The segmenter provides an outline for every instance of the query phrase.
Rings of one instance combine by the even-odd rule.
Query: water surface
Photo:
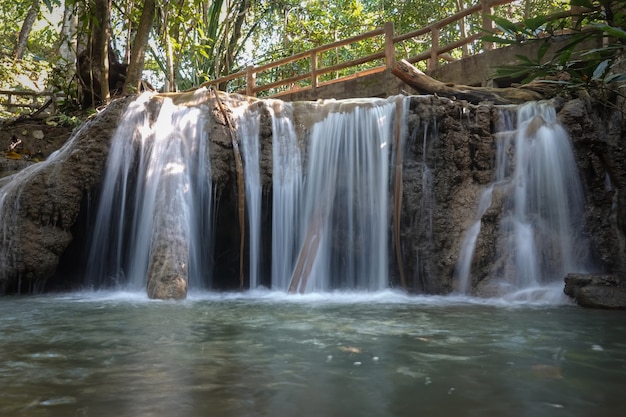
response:
[[[411,297],[392,292],[369,294],[316,294],[297,296],[262,291],[245,294],[199,293],[182,302],[150,301],[142,294],[115,292],[62,294],[28,297],[11,296],[0,299],[0,388],[0,416],[273,416],[592,416],[622,416],[626,405],[626,326],[623,312],[585,310],[571,305],[547,305],[448,297]]]

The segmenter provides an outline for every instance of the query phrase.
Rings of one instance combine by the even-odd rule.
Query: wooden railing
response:
[[[452,59],[448,53],[478,40],[486,33],[493,30],[492,22],[489,16],[492,12],[493,7],[510,3],[515,0],[480,0],[478,4],[418,30],[398,35],[394,33],[394,24],[388,21],[383,27],[350,38],[325,45],[266,64],[258,66],[249,66],[245,70],[206,82],[202,86],[213,86],[254,96],[261,94],[267,96],[277,96],[295,91],[307,89],[315,89],[319,86],[380,72],[392,68],[396,60],[396,47],[406,41],[430,43],[430,48],[419,54],[405,59],[413,64],[426,60],[428,69],[435,69],[439,64],[440,58],[447,61]],[[324,67],[320,65],[320,55],[328,51],[335,50],[366,40],[371,40],[384,37],[381,48],[375,53],[351,60]],[[469,15],[479,15],[482,23],[481,30],[448,44],[441,44],[440,30],[451,24],[457,24]],[[273,69],[300,61],[305,61],[309,71],[300,73],[257,86],[258,75]],[[358,67],[365,64],[371,67],[365,70],[356,70],[351,74],[320,82],[320,77],[335,72]],[[493,49],[493,43],[483,41],[481,50]],[[235,80],[239,88],[224,88]],[[466,48],[463,48],[462,57],[467,56]],[[300,85],[304,82],[305,86]]]
[[[16,108],[27,109],[31,114],[45,107],[51,107],[52,113],[56,113],[57,107],[57,102],[58,98],[56,93],[50,92],[22,91],[6,90],[0,90],[0,109],[3,108],[10,112],[14,112]]]

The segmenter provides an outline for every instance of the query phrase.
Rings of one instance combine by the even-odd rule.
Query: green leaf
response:
[[[491,15],[487,16],[504,32],[509,34],[512,35],[519,32],[519,30],[518,26],[514,23],[506,19]]]
[[[541,44],[538,51],[538,61],[540,62],[544,57],[546,53],[550,48],[551,44],[549,42],[545,42]]]
[[[618,74],[612,74],[606,77],[604,81],[606,82],[604,83],[622,82],[625,82],[626,80],[626,74],[620,74],[622,73]]]
[[[537,17],[525,19],[523,21],[524,26],[534,33],[534,32],[549,21],[551,19],[547,16],[537,16]]]
[[[602,79],[607,69],[608,65],[610,61],[608,59],[603,61],[595,68],[595,69],[592,76],[592,80],[598,81]]]
[[[509,45],[518,43],[516,40],[504,38],[493,35],[486,35],[482,37],[481,36],[481,40],[485,42],[491,42],[505,44]]]
[[[61,4],[60,0],[44,0],[44,3],[47,8],[49,12],[52,12],[54,8],[54,6],[61,6]]]
[[[621,39],[626,39],[626,31],[618,27],[605,24],[594,24],[593,27],[597,29],[606,33],[607,35],[615,37]]]
[[[527,64],[529,64],[534,65],[535,63],[528,57],[524,55],[515,55],[516,58],[521,61]]]
[[[580,6],[585,7],[591,9],[595,7],[592,0],[571,0],[570,3],[571,6]]]

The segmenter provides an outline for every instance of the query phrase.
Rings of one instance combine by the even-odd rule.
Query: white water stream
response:
[[[248,109],[238,115],[237,133],[241,144],[241,152],[244,164],[245,194],[246,211],[248,222],[249,248],[249,288],[256,288],[260,281],[259,270],[260,266],[261,224],[261,206],[262,190],[260,176],[259,156],[260,150],[260,114],[258,109],[252,110]]]
[[[471,265],[482,217],[491,204],[491,197],[494,187],[507,187],[508,193],[506,205],[500,227],[500,255],[505,261],[499,271],[501,281],[507,292],[539,287],[562,281],[568,272],[585,272],[588,262],[587,243],[583,237],[583,221],[584,199],[574,156],[567,133],[558,122],[554,108],[546,102],[522,104],[517,111],[517,122],[515,126],[508,123],[505,129],[515,130],[515,135],[503,134],[499,143],[495,181],[483,192],[477,212],[477,220],[466,233],[456,269],[458,291],[468,294],[471,290]],[[510,151],[514,151],[514,158],[510,158]]]
[[[301,152],[293,121],[293,108],[291,104],[276,100],[268,102],[272,119],[273,141],[273,157],[272,242],[272,289],[287,291],[298,254],[298,250],[301,240],[299,220],[302,212],[303,174],[303,165]]]
[[[301,231],[303,238],[299,261],[308,263],[311,271],[309,280],[305,283],[307,291],[319,291],[342,288],[376,291],[386,288],[388,284],[388,258],[387,254],[388,236],[389,153],[393,138],[394,118],[396,104],[393,100],[372,99],[355,101],[328,102],[323,104],[322,113],[325,117],[313,125],[310,136],[304,195],[304,215],[301,221]]]
[[[184,267],[188,274],[189,286],[202,289],[210,280],[210,251],[212,247],[212,186],[209,160],[207,152],[208,134],[205,128],[207,110],[202,106],[191,108],[175,105],[167,98],[163,100],[156,121],[149,120],[146,108],[151,96],[144,95],[131,104],[113,140],[102,189],[95,228],[88,262],[87,281],[92,287],[109,286],[114,283],[134,289],[145,288],[151,253],[158,248],[160,255],[167,256],[172,252],[181,253],[186,260]]]

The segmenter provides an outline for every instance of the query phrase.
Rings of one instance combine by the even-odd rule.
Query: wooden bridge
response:
[[[395,34],[393,22],[388,22],[383,27],[350,38],[325,45],[259,66],[248,66],[245,70],[206,82],[202,86],[215,86],[224,91],[240,93],[256,97],[280,97],[286,100],[301,100],[323,98],[340,98],[372,96],[397,93],[403,86],[388,75],[400,52],[406,49],[403,45],[407,42],[431,45],[428,49],[416,55],[402,58],[432,74],[447,66],[440,64],[460,61],[492,50],[494,46],[491,42],[481,41],[481,37],[495,31],[490,17],[496,7],[509,4],[515,0],[480,0],[477,4],[423,28],[404,34]],[[378,52],[323,67],[321,56],[329,51],[337,51],[365,41],[377,42],[381,46]],[[444,44],[440,35],[445,28],[452,27],[458,32],[460,27],[472,29],[470,25],[463,24],[464,19],[483,22],[480,27],[453,42]],[[487,68],[483,63],[482,68],[478,67],[464,73],[484,76],[482,80],[471,82],[467,84],[485,84],[489,77],[484,74]],[[373,76],[382,84],[377,90],[371,88]],[[293,74],[294,64],[308,71]],[[557,13],[559,17],[571,16],[572,12]],[[499,66],[507,62],[507,58],[497,60]]]

